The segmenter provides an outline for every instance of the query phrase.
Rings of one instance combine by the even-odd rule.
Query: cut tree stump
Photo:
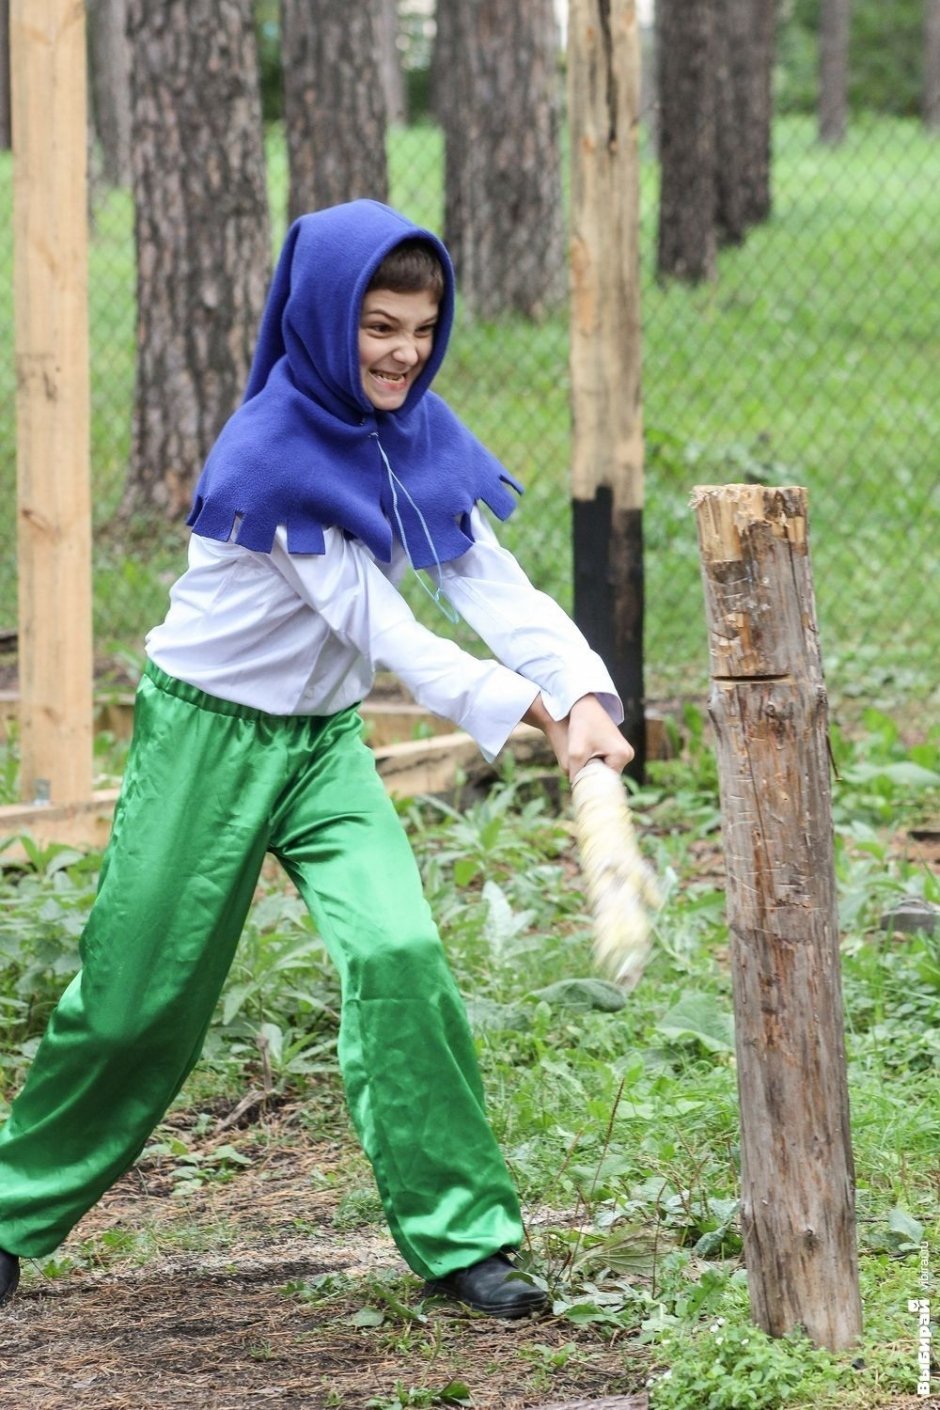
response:
[[[850,1140],[832,832],[826,697],[819,646],[808,543],[805,489],[728,485],[694,490],[709,636],[711,683],[709,711],[716,732],[733,985],[741,1133],[741,1217],[752,1316],[760,1327],[778,1336],[801,1324],[815,1343],[835,1350],[851,1346],[861,1333],[854,1199],[854,1170]]]

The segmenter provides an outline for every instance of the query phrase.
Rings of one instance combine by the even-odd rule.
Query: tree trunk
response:
[[[450,89],[453,75],[457,70],[460,61],[459,50],[459,4],[448,4],[446,0],[435,0],[435,23],[431,62],[429,104],[432,115],[442,128],[446,125],[448,104],[451,98]]]
[[[375,5],[366,0],[281,0],[282,49],[284,76],[284,106],[290,173],[289,218],[363,196],[385,201],[388,194],[385,94],[379,58],[379,32]]]
[[[660,278],[671,277],[694,283],[715,278],[716,270],[716,158],[717,136],[715,68],[716,35],[712,0],[660,0],[656,7],[657,23],[656,41],[659,71],[661,188],[659,210],[657,273]]]
[[[818,122],[819,141],[829,145],[838,145],[844,139],[847,121],[850,21],[851,17],[851,0],[822,0],[820,16]]]
[[[715,139],[715,219],[718,242],[722,245],[741,244],[746,233],[745,192],[742,175],[745,134],[743,126],[743,95],[740,70],[742,51],[746,46],[746,29],[742,35],[742,21],[746,22],[751,0],[727,0],[715,7],[713,14],[714,31]]]
[[[102,178],[110,186],[127,186],[131,180],[130,157],[130,57],[126,29],[126,0],[87,0],[91,106],[96,136],[100,145]]]
[[[568,104],[572,159],[571,190],[571,267],[572,497],[574,549],[574,616],[590,643],[605,658],[624,704],[624,732],[636,751],[630,774],[642,780],[645,758],[643,659],[644,574],[643,553],[643,460],[638,232],[639,222],[639,169],[636,137],[639,105],[639,48],[634,0],[572,0],[569,11]]]
[[[695,489],[711,661],[709,712],[716,732],[727,884],[741,1132],[741,1215],[752,1316],[764,1330],[777,1337],[802,1324],[813,1341],[837,1351],[854,1345],[861,1331],[851,1146],[839,965],[839,935],[833,852],[826,703],[808,548],[805,489],[732,485]]]
[[[523,7],[514,0],[438,0],[438,22],[446,39],[451,68],[445,76],[438,65],[438,103],[444,78],[445,184],[445,238],[453,257],[465,306],[471,314],[488,320],[513,311],[535,319],[563,300],[566,288],[559,139],[561,94],[558,70],[558,35],[552,0],[531,0]]]
[[[125,506],[129,510],[157,506],[170,517],[187,511],[195,478],[220,428],[238,404],[246,379],[270,273],[270,241],[252,0],[174,0],[161,5],[129,0],[128,13],[132,60],[132,158],[137,258],[137,367],[133,420],[133,450]]]
[[[389,123],[403,123],[407,117],[407,103],[400,51],[398,47],[398,0],[379,0],[376,16],[378,32],[379,61],[385,98],[386,117]]]
[[[10,27],[10,0],[0,0],[0,150],[10,150],[12,143],[11,104]]]
[[[770,170],[771,166],[772,77],[775,43],[775,6],[772,0],[729,0],[715,8],[716,38],[716,225],[720,244],[741,243],[748,228],[767,219],[771,208]]]
[[[924,0],[924,83],[923,106],[924,122],[927,129],[933,132],[940,132],[940,0]]]

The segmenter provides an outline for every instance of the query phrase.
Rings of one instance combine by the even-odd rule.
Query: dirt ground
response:
[[[513,1323],[477,1317],[443,1303],[422,1303],[420,1281],[409,1276],[381,1223],[342,1227],[343,1179],[330,1183],[349,1155],[340,1142],[300,1140],[287,1129],[297,1113],[286,1110],[263,1130],[225,1131],[217,1136],[252,1159],[225,1184],[212,1179],[181,1196],[173,1193],[172,1157],[146,1162],[115,1185],[57,1254],[53,1269],[24,1262],[20,1292],[0,1314],[0,1405],[23,1410],[86,1406],[102,1410],[244,1410],[267,1403],[326,1410],[363,1410],[372,1400],[395,1403],[396,1390],[438,1393],[455,1380],[465,1383],[478,1410],[518,1410],[642,1390],[648,1370],[636,1354],[551,1318]],[[647,1396],[635,1395],[630,1410],[644,1410]],[[376,1320],[383,1313],[382,1326],[361,1326],[354,1318]]]
[[[225,1125],[225,1112],[197,1136],[191,1112],[179,1112],[159,1133],[203,1155],[205,1180],[180,1194],[178,1153],[146,1159],[108,1193],[51,1261],[24,1264],[20,1292],[0,1314],[0,1406],[18,1410],[153,1410],[246,1410],[265,1405],[341,1410],[454,1403],[433,1398],[455,1381],[466,1385],[478,1410],[648,1410],[644,1385],[651,1368],[648,1351],[550,1317],[513,1323],[477,1317],[448,1304],[422,1301],[420,1281],[407,1273],[379,1218],[359,1157],[344,1139],[305,1133],[302,1108],[288,1105],[273,1113],[249,1112],[241,1129]],[[212,1174],[211,1156],[224,1143],[250,1161],[227,1179]],[[907,1410],[939,1403],[908,1397],[885,1402],[881,1410]]]

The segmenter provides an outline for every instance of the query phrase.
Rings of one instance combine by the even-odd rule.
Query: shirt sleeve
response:
[[[304,603],[314,609],[337,637],[357,650],[374,669],[392,670],[422,706],[469,732],[488,761],[494,759],[538,693],[530,679],[496,660],[480,660],[419,624],[407,603],[361,544],[346,538],[338,528],[326,529],[324,554],[298,556],[288,554],[280,530],[273,555],[275,565]]]
[[[549,714],[557,721],[566,717],[575,701],[590,692],[597,696],[616,725],[624,719],[623,706],[603,659],[591,648],[574,622],[552,598],[534,587],[513,555],[501,546],[478,508],[474,510],[472,524],[475,543],[464,555],[442,566],[442,591],[500,661],[539,687]]]

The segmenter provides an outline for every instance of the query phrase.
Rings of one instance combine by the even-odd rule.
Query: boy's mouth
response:
[[[370,369],[370,375],[380,386],[390,390],[401,390],[407,382],[408,374],[401,372],[392,372],[375,369]]]

